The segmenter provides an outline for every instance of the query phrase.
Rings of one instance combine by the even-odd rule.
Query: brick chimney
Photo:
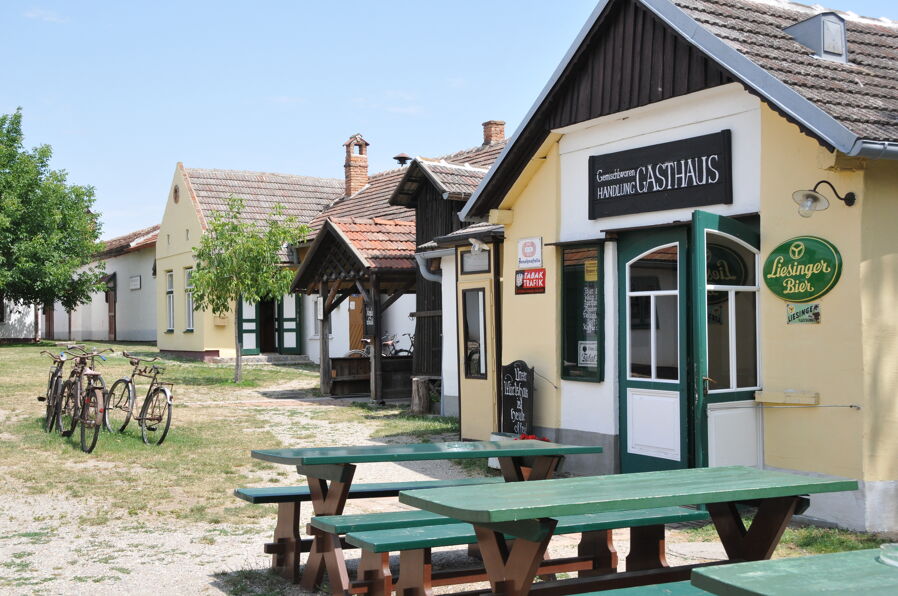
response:
[[[490,120],[483,123],[483,146],[485,146],[500,142],[505,140],[505,121]]]
[[[364,187],[368,182],[368,169],[367,148],[370,144],[358,133],[349,138],[344,145],[346,149],[346,159],[344,164],[345,180],[345,195],[350,196],[356,193]]]

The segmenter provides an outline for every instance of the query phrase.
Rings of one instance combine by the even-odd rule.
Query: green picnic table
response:
[[[750,561],[770,558],[794,512],[806,501],[803,494],[857,490],[857,481],[825,479],[737,466],[544,480],[529,484],[526,489],[508,484],[430,489],[400,492],[400,502],[474,524],[484,563],[493,592],[505,594],[549,593],[558,594],[686,580],[695,565],[666,568],[644,569],[595,578],[579,578],[562,582],[544,582],[530,587],[555,526],[554,518],[569,515],[681,505],[706,505],[730,561]],[[750,528],[744,528],[736,503],[747,501],[757,505],[758,509]],[[505,534],[517,538],[510,544],[506,543]]]
[[[551,479],[564,455],[601,454],[602,447],[565,445],[536,440],[506,440],[502,441],[485,441],[305,448],[261,450],[252,451],[253,458],[280,464],[295,465],[298,473],[306,477],[315,516],[339,515],[343,512],[357,464],[364,463],[485,458],[497,457],[505,482]],[[321,583],[326,569],[332,592],[336,593],[349,586],[339,537],[312,528],[312,545],[300,582],[303,588],[312,590]],[[288,524],[278,522],[274,541],[294,539]]]
[[[732,596],[751,595],[842,594],[855,593],[868,595],[879,594],[898,595],[898,568],[880,561],[878,548],[858,551],[742,563],[718,567],[693,570],[692,585],[715,594]]]

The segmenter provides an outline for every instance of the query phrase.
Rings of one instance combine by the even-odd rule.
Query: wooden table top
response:
[[[506,440],[498,441],[445,442],[434,443],[379,445],[260,450],[252,450],[252,457],[258,459],[281,464],[309,466],[315,465],[432,460],[524,456],[591,454],[602,453],[602,448],[598,446],[579,446],[559,444],[535,440]]]
[[[403,503],[470,523],[497,523],[558,516],[679,505],[692,505],[802,495],[806,494],[855,490],[859,487],[855,480],[833,480],[738,466],[554,479],[530,482],[523,486],[515,483],[418,490],[401,492],[398,499]]]
[[[866,594],[898,594],[898,568],[883,563],[878,559],[879,549],[740,563],[695,569],[692,573],[692,583],[697,587],[719,595],[745,595],[844,594],[849,593]]]

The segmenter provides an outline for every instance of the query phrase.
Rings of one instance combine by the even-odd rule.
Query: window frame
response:
[[[194,313],[195,313],[193,297],[193,290],[192,275],[194,270],[192,267],[184,268],[185,296],[185,332],[193,332],[195,323]]]
[[[577,245],[559,246],[558,252],[560,261],[561,283],[561,322],[559,326],[561,347],[560,352],[560,376],[563,380],[594,383],[604,382],[606,349],[605,320],[605,281],[604,242],[592,242]],[[597,365],[594,372],[585,367],[570,364],[565,360],[567,345],[571,332],[566,324],[570,318],[566,310],[568,303],[568,285],[566,281],[566,276],[574,273],[566,271],[564,257],[567,250],[595,250],[598,270],[597,279],[594,283],[597,287],[596,321]],[[583,370],[585,374],[570,374],[575,370]],[[583,276],[585,268],[581,268],[579,274]],[[582,299],[579,307],[582,312]]]
[[[166,297],[167,319],[167,325],[166,332],[174,332],[174,270],[168,270],[165,272],[166,280]]]
[[[489,375],[488,370],[486,343],[487,324],[486,315],[486,288],[481,287],[477,288],[462,289],[462,312],[463,348],[462,371],[466,379],[487,380]],[[483,372],[479,374],[471,374],[467,365],[467,346],[469,342],[469,327],[467,323],[467,296],[480,294],[480,309],[479,326],[480,334],[479,351],[480,367]]]

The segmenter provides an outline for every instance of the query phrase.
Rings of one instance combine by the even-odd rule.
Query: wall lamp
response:
[[[829,200],[816,190],[822,184],[828,185],[832,190],[837,199],[841,200],[848,206],[854,205],[856,201],[856,195],[852,192],[848,192],[844,196],[840,196],[834,186],[826,180],[821,180],[810,190],[803,190],[795,191],[792,195],[793,201],[799,205],[798,213],[803,217],[808,218],[816,211],[821,211],[829,208]]]

